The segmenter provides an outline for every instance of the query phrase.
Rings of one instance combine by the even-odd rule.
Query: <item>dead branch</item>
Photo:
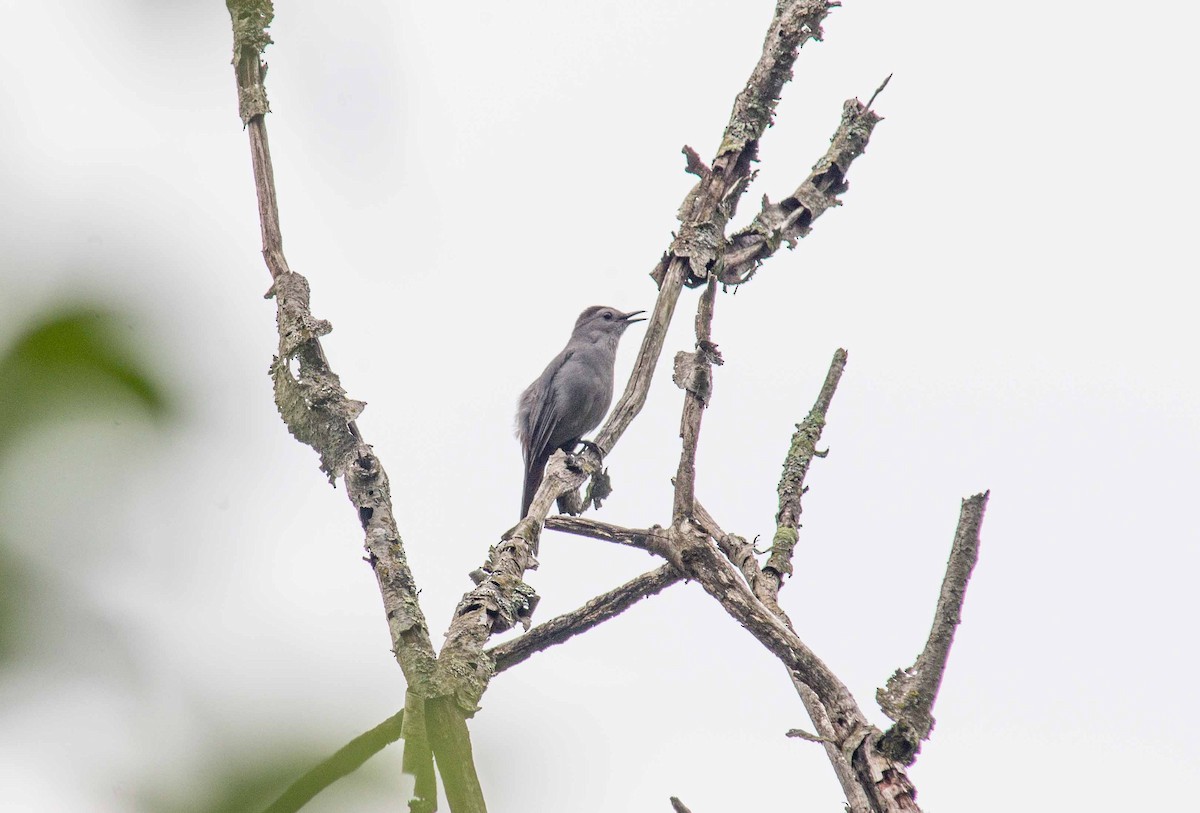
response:
[[[397,658],[410,684],[419,683],[432,673],[434,656],[426,623],[417,598],[418,591],[407,561],[391,505],[389,485],[381,463],[361,436],[354,421],[364,405],[348,399],[321,348],[319,337],[329,332],[329,323],[313,317],[309,308],[309,284],[304,277],[290,270],[283,253],[278,210],[264,116],[269,111],[263,79],[265,67],[260,55],[270,40],[265,30],[272,18],[270,3],[259,0],[227,0],[234,28],[234,47],[240,114],[249,134],[262,231],[264,259],[273,279],[271,294],[276,298],[280,353],[272,367],[280,413],[292,434],[318,451],[323,469],[331,479],[341,476],[365,534],[365,546],[381,592]],[[298,360],[299,374],[293,377],[288,366]]]
[[[666,532],[657,526],[649,529],[629,529],[603,522],[580,517],[554,516],[546,519],[545,528],[636,548],[665,557]]]
[[[680,436],[683,440],[682,451],[675,480],[672,521],[677,522],[684,518],[691,518],[694,512],[695,468],[696,453],[703,413],[708,404],[712,387],[712,367],[723,363],[716,346],[711,340],[711,332],[717,286],[716,277],[710,277],[699,303],[695,322],[696,348],[694,353],[679,352],[675,360],[674,382],[685,391],[684,408],[681,418]]]
[[[811,173],[792,194],[774,204],[764,195],[761,210],[751,223],[734,234],[729,240],[724,252],[724,266],[719,277],[722,283],[736,285],[749,281],[763,261],[773,255],[784,242],[791,248],[811,231],[812,223],[826,211],[841,204],[837,197],[848,190],[849,185],[846,179],[851,163],[864,152],[874,127],[882,118],[856,99],[849,99],[844,104],[841,122],[831,140],[831,147],[814,166]]]
[[[771,601],[769,605],[758,598],[728,558],[723,557],[705,529],[692,524],[689,514],[679,512],[679,484],[689,460],[693,461],[703,412],[711,393],[711,366],[702,400],[690,389],[686,392],[681,417],[682,448],[676,490],[674,518],[669,533],[669,561],[704,588],[740,624],[781,660],[791,673],[821,735],[831,741],[826,748],[852,805],[865,798],[870,810],[885,813],[919,810],[915,802],[915,790],[900,766],[874,750],[879,731],[869,723],[846,686],[795,634],[794,629],[774,599],[778,590],[770,590]],[[697,310],[697,343],[710,341],[712,309],[702,298]],[[819,406],[826,391],[831,399],[840,369],[818,397]],[[788,478],[785,467],[785,480],[800,482],[804,475]],[[715,290],[715,279],[710,279],[708,292]]]
[[[668,563],[590,600],[579,608],[538,625],[520,637],[488,649],[485,653],[494,661],[497,674],[524,661],[536,653],[566,641],[620,614],[642,599],[656,594],[684,578],[677,569]]]
[[[928,738],[934,724],[932,710],[943,677],[956,628],[959,624],[967,586],[978,557],[981,525],[989,494],[985,492],[963,499],[958,524],[931,630],[925,646],[911,667],[897,670],[888,680],[885,688],[877,691],[877,700],[886,715],[897,723],[886,733],[881,745],[894,758],[910,765],[920,749],[920,743]]]
[[[262,235],[264,260],[273,281],[268,295],[276,298],[279,353],[271,367],[277,407],[291,434],[320,454],[321,466],[332,482],[340,475],[365,535],[366,560],[374,572],[383,603],[396,658],[410,687],[426,687],[435,671],[435,655],[392,507],[389,482],[382,464],[354,423],[366,404],[348,399],[321,346],[319,338],[332,330],[328,322],[314,318],[309,308],[309,281],[289,268],[283,250],[278,207],[265,120],[269,108],[264,82],[266,67],[261,55],[271,40],[266,31],[274,16],[270,0],[227,0],[234,36],[234,63],[239,97],[239,114],[249,136]],[[449,730],[441,743],[453,752],[470,754],[465,728]],[[472,763],[458,769],[468,795],[479,788]],[[414,755],[407,759],[410,767],[432,770],[429,760]],[[418,785],[427,789],[434,785],[432,774],[417,776]],[[460,792],[453,776],[445,781],[448,794]]]
[[[806,489],[804,481],[813,456],[824,456],[815,449],[825,424],[826,415],[847,361],[847,352],[839,348],[835,353],[824,383],[812,408],[804,420],[796,426],[783,466],[783,471],[778,485],[779,507],[776,517],[777,526],[768,560],[762,569],[769,591],[776,597],[785,577],[792,574],[791,558],[798,539],[799,519],[802,512],[801,499]]]
[[[722,552],[741,573],[755,595],[764,600],[764,596],[771,601],[764,601],[771,610],[791,627],[791,623],[778,606],[769,592],[762,593],[762,572],[753,546],[742,537],[725,532],[702,504],[697,499],[694,503],[695,521],[714,541]]]

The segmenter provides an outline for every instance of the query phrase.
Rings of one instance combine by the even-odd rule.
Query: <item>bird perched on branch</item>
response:
[[[516,420],[516,433],[522,447],[525,469],[521,514],[524,518],[543,479],[545,464],[556,449],[573,452],[585,434],[598,426],[607,412],[613,397],[615,354],[620,337],[631,324],[646,319],[632,318],[645,311],[625,313],[607,306],[593,306],[584,310],[578,318],[569,341],[538,378],[521,394]]]

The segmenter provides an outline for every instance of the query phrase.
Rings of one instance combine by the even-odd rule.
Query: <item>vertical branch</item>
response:
[[[267,68],[261,57],[262,51],[271,41],[265,30],[274,16],[271,0],[227,0],[234,33],[234,61],[239,94],[239,112],[249,134],[263,239],[263,256],[274,281],[270,293],[276,298],[280,353],[272,366],[277,405],[289,432],[321,454],[322,467],[332,480],[341,476],[364,533],[368,558],[378,581],[396,655],[410,685],[421,684],[432,673],[435,655],[392,509],[388,480],[381,463],[361,436],[354,420],[366,404],[348,399],[321,348],[319,337],[330,331],[329,323],[314,318],[309,308],[309,284],[303,276],[290,270],[283,253],[278,209],[264,116],[269,111],[263,79]],[[299,375],[293,375],[289,364],[298,361]]]
[[[249,134],[262,237],[264,257],[271,276],[275,278],[289,271],[282,249],[282,239],[272,167],[264,117],[270,110],[264,83],[266,67],[260,56],[272,41],[266,31],[273,19],[274,12],[272,0],[227,0],[227,6],[231,15],[234,33],[234,60],[239,96],[239,115]]]
[[[414,777],[413,798],[408,802],[409,813],[434,813],[437,809],[437,785],[433,761],[433,753],[428,739],[425,700],[410,688],[405,695],[405,714],[402,735],[404,742],[402,758],[402,772]]]
[[[684,405],[681,417],[680,436],[683,440],[680,460],[675,481],[673,523],[694,515],[695,470],[696,454],[703,413],[711,395],[713,365],[723,363],[717,348],[711,341],[711,329],[714,310],[717,281],[715,276],[710,276],[708,284],[700,299],[695,320],[696,348],[695,353],[679,352],[675,359],[674,382],[685,390]]]
[[[486,813],[486,805],[475,767],[471,743],[465,719],[450,697],[435,697],[426,702],[426,728],[446,794],[447,800],[452,813]]]
[[[647,320],[642,342],[626,387],[593,442],[607,453],[611,452],[617,442],[644,406],[658,361],[660,357],[682,288],[684,276],[684,263],[678,262],[667,272],[660,287],[654,306]]]
[[[395,655],[410,688],[424,695],[434,674],[436,661],[426,622],[418,600],[419,591],[409,565],[392,508],[389,481],[381,462],[361,435],[355,421],[366,404],[348,399],[319,342],[331,329],[328,322],[314,318],[309,308],[309,283],[303,276],[291,271],[284,255],[277,199],[265,121],[269,109],[264,82],[266,67],[261,54],[271,40],[266,31],[274,16],[271,0],[227,0],[234,36],[234,62],[239,98],[239,114],[249,135],[265,262],[273,281],[269,295],[276,297],[279,353],[271,367],[277,406],[292,435],[319,453],[322,467],[332,482],[341,477],[364,533],[367,557],[380,589]],[[460,716],[455,723],[447,723],[430,737],[454,812],[476,813],[484,810],[465,723]],[[405,749],[404,766],[416,775],[418,804],[432,810],[436,805],[433,764],[421,726],[420,702],[408,703],[407,732],[413,747]],[[299,374],[291,372],[295,361]]]

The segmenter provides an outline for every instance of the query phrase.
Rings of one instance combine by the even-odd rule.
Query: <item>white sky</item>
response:
[[[714,337],[725,355],[701,443],[698,494],[728,531],[770,538],[779,468],[793,424],[806,414],[837,346],[851,353],[824,440],[833,452],[811,470],[796,575],[781,596],[801,635],[843,678],[875,721],[874,690],[923,644],[962,496],[992,488],[980,560],[936,712],[938,726],[912,773],[926,811],[1122,810],[1180,806],[1200,780],[1195,509],[1200,442],[1194,234],[1196,11],[1187,5],[1053,2],[1017,7],[934,0],[923,4],[848,2],[799,58],[740,219],[794,188],[826,146],[846,97],[866,97],[889,72],[896,77],[875,106],[886,118],[851,173],[851,189],[796,251],[773,258],[750,285],[718,301]],[[222,2],[5,2],[0,2],[0,340],[41,304],[90,291],[139,312],[129,329],[177,386],[185,421],[167,432],[105,419],[32,439],[5,472],[4,533],[71,594],[44,607],[36,657],[0,680],[0,787],[14,811],[132,811],[140,788],[205,788],[219,759],[293,745],[323,755],[400,708],[404,692],[353,511],[275,416],[266,369],[276,345],[245,138],[236,114],[228,19]],[[397,514],[436,642],[488,545],[516,520],[521,477],[511,418],[517,395],[560,347],[583,306],[649,307],[655,292],[647,274],[665,247],[686,189],[681,145],[712,157],[733,99],[758,56],[772,1],[358,3],[281,3],[269,54],[270,131],[288,260],[313,283],[315,312],[335,325],[325,347],[351,396],[370,402],[360,424],[392,474]],[[821,750],[782,734],[809,725],[781,667],[694,585],[681,586],[495,680],[471,726],[485,792],[494,811],[664,811],[675,794],[696,810],[840,810],[840,791]],[[668,519],[680,400],[666,363],[645,411],[608,461],[617,491],[598,517],[635,526]],[[657,564],[644,554],[548,533],[533,582],[545,620]],[[333,788],[311,810],[395,811],[399,748],[374,760],[376,784]],[[696,292],[686,292],[666,355],[687,347]],[[624,375],[642,332],[633,328],[618,363]]]

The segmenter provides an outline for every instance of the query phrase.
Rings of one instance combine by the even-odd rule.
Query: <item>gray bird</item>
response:
[[[613,397],[615,355],[619,339],[630,324],[646,320],[632,318],[645,311],[625,313],[610,307],[593,306],[584,310],[578,318],[568,344],[549,364],[538,378],[521,394],[516,421],[516,433],[521,445],[526,468],[521,513],[523,519],[543,479],[545,464],[557,448],[571,453],[585,434],[598,426],[607,412]]]

